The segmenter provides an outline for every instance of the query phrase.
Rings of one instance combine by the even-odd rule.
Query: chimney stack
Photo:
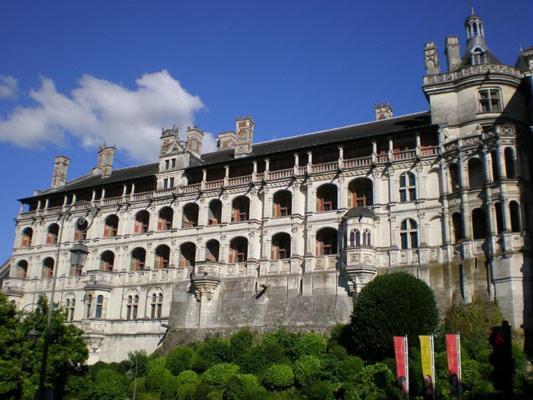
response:
[[[54,189],[62,187],[66,185],[68,168],[69,167],[70,159],[64,156],[57,156],[54,160],[54,166],[52,176],[51,184],[51,188]]]
[[[100,145],[98,153],[98,161],[97,165],[93,170],[93,175],[101,175],[102,179],[110,176],[112,172],[113,160],[116,149],[114,146],[110,146]]]
[[[187,132],[187,137],[186,148],[193,156],[197,158],[201,158],[201,150],[204,133],[202,130],[196,127],[188,127]]]
[[[450,36],[445,38],[445,45],[446,47],[445,52],[447,60],[448,71],[450,72],[455,70],[460,65],[461,61],[460,50],[460,46],[458,37],[454,36]]]
[[[424,59],[425,65],[426,75],[433,75],[440,74],[440,63],[436,44],[433,42],[429,42],[425,44],[424,53]]]
[[[236,137],[234,132],[230,131],[228,132],[220,133],[217,137],[217,146],[218,150],[222,150],[235,148],[236,142]]]
[[[376,104],[374,107],[375,111],[376,121],[378,121],[392,118],[393,116],[392,108],[390,104],[391,103],[379,103],[381,104]]]
[[[250,154],[252,152],[253,140],[253,132],[255,124],[253,120],[250,116],[248,116],[241,118],[236,118],[236,129],[235,133],[236,137],[235,156],[242,156]]]

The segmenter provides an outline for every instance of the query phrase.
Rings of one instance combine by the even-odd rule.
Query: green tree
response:
[[[44,334],[47,320],[48,304],[44,297],[39,299],[34,311],[30,312],[17,312],[13,304],[9,302],[4,294],[0,292],[0,397],[4,399],[33,399],[38,388],[39,376],[44,340]],[[82,331],[74,326],[65,324],[65,313],[60,309],[55,309],[52,315],[51,327],[49,337],[49,346],[48,361],[46,373],[46,384],[58,398],[64,395],[66,382],[69,376],[82,373],[88,354],[86,346],[82,338]],[[39,337],[35,339],[29,336],[30,331],[40,333]]]
[[[431,334],[435,331],[438,325],[438,312],[433,292],[426,283],[407,273],[397,272],[378,276],[363,289],[357,299],[355,306],[350,328],[352,341],[357,353],[367,360],[381,360],[388,356],[393,356],[393,336],[407,334],[412,342],[417,341],[417,336]]]
[[[294,374],[291,367],[289,365],[279,364],[275,364],[270,367],[264,372],[263,377],[263,382],[265,385],[267,387],[274,390],[280,390],[285,389],[293,385],[294,381]]]
[[[191,369],[194,359],[195,354],[193,350],[189,347],[176,347],[169,353],[166,359],[166,368],[174,375],[179,375],[183,371]]]

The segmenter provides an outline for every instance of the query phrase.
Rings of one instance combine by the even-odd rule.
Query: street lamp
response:
[[[54,301],[59,263],[64,223],[68,219],[70,212],[74,206],[86,202],[85,201],[70,204],[67,210],[60,215],[60,226],[58,238],[58,245],[56,255],[56,265],[53,271],[52,280],[52,286],[47,316],[47,322],[44,334],[44,341],[39,380],[39,387],[36,396],[36,400],[53,400],[53,392],[45,387],[46,371],[47,366],[51,324],[54,305]],[[80,235],[80,241],[74,245],[70,250],[71,254],[71,265],[77,268],[85,263],[88,253],[88,248],[82,243],[83,235]],[[77,229],[85,233],[89,228],[98,212],[98,208],[93,208],[93,210],[88,212],[93,215],[89,223],[85,217],[80,217],[76,223]],[[33,335],[37,332],[31,332]]]

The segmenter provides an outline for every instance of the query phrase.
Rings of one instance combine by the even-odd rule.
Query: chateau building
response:
[[[50,187],[20,200],[21,209],[16,219],[16,238],[2,290],[20,307],[32,308],[39,295],[49,296],[56,276],[55,300],[66,309],[68,321],[83,328],[90,348],[90,362],[122,360],[129,351],[143,348],[151,352],[162,342],[190,341],[212,332],[228,332],[245,326],[261,331],[285,326],[294,330],[326,330],[335,324],[347,322],[361,288],[378,274],[401,270],[417,275],[434,289],[440,308],[478,298],[497,299],[504,315],[516,329],[532,332],[531,259],[533,148],[533,47],[520,52],[516,66],[502,64],[487,46],[482,18],[472,13],[466,21],[467,42],[463,57],[457,36],[445,40],[446,72],[441,66],[435,42],[424,45],[425,74],[422,87],[430,110],[393,118],[390,104],[376,105],[376,121],[253,144],[254,120],[249,116],[237,119],[235,130],[218,135],[218,151],[201,155],[203,132],[195,127],[187,129],[185,141],[181,141],[176,128],[162,130],[159,163],[113,170],[114,147],[100,147],[96,167],[85,176],[67,181],[68,157],[56,156]],[[72,264],[70,255],[73,247],[88,253],[85,262]]]

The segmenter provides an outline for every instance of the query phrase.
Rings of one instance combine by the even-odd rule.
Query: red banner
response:
[[[461,380],[461,364],[460,341],[460,336],[457,334],[446,334],[446,346],[447,352],[448,372],[450,377],[455,381],[454,383],[460,384]]]
[[[408,394],[409,390],[408,360],[407,337],[394,336],[394,345],[396,364],[396,373],[397,379],[401,386],[404,393]]]

